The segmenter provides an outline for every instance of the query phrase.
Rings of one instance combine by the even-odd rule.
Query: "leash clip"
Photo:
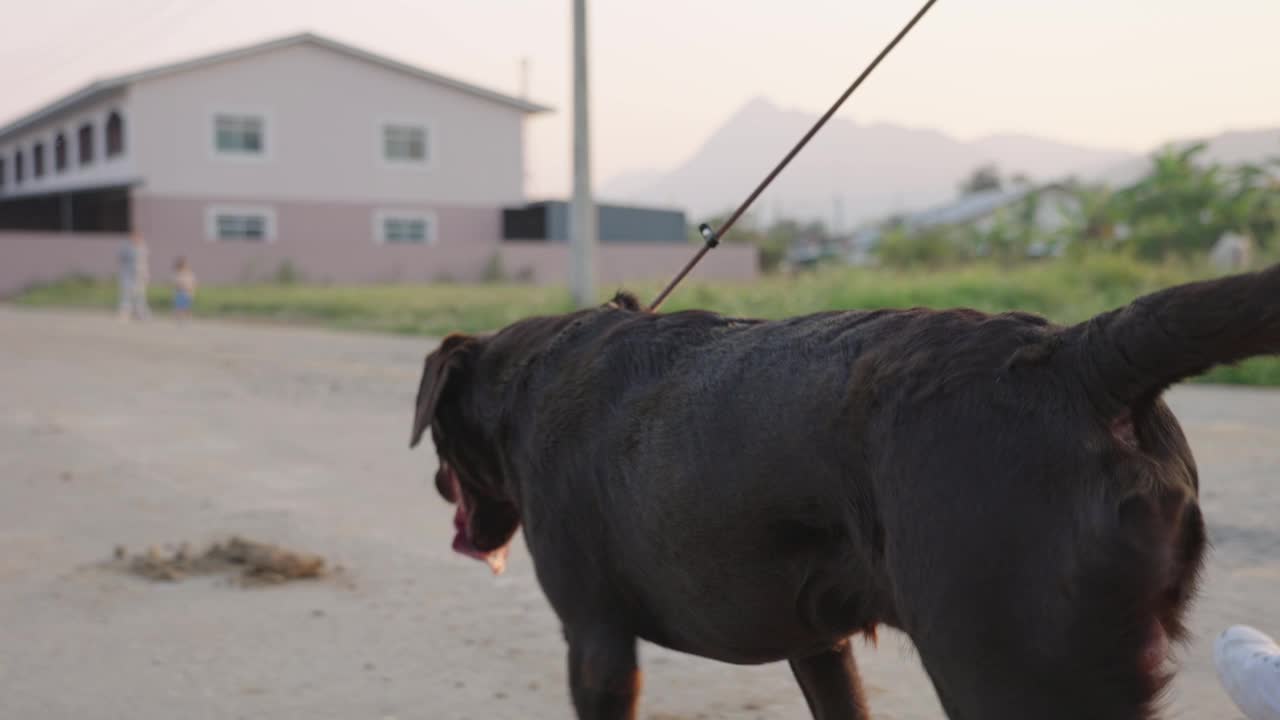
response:
[[[699,226],[699,233],[704,240],[707,247],[714,248],[718,246],[719,242],[719,238],[709,224],[704,223]]]

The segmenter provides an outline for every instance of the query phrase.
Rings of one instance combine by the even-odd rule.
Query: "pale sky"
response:
[[[1280,0],[942,0],[841,112],[845,119],[936,128],[966,139],[994,132],[1017,132],[1117,149],[1145,150],[1164,139],[1280,125],[1280,54],[1277,50]],[[92,79],[307,29],[438,72],[514,94],[519,86],[519,58],[530,59],[530,99],[555,106],[557,113],[530,121],[527,131],[527,186],[530,196],[563,195],[570,184],[570,0],[7,0],[0,54],[0,124]],[[589,0],[594,184],[627,170],[667,169],[680,163],[741,104],[762,95],[785,107],[819,113],[828,105],[920,4],[915,0]],[[761,163],[771,163],[777,149],[763,147]]]

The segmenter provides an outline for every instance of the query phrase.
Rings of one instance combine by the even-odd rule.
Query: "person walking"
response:
[[[150,313],[147,298],[147,287],[149,279],[149,261],[147,248],[141,234],[135,230],[130,235],[130,239],[121,249],[118,256],[119,296],[119,316],[121,321],[149,319]]]

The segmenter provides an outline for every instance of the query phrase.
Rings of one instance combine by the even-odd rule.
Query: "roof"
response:
[[[968,194],[953,203],[929,209],[909,216],[907,220],[908,224],[917,227],[929,227],[964,223],[974,221],[1023,198],[1028,192],[1020,188],[1012,190],[993,189]]]
[[[111,96],[140,81],[240,59],[266,52],[302,45],[312,45],[460,91],[495,103],[528,113],[549,112],[550,107],[493,91],[385,57],[312,33],[300,33],[243,47],[97,80],[1,127],[0,138],[22,131],[49,118],[83,105]]]
[[[917,228],[925,228],[966,223],[978,220],[1000,209],[1020,201],[1033,193],[1038,193],[1061,189],[1061,183],[1050,183],[1042,186],[1025,186],[1008,189],[995,189],[976,192],[964,196],[954,202],[909,215],[906,219],[907,226]]]

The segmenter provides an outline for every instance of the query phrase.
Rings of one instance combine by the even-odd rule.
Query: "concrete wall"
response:
[[[112,276],[116,267],[116,254],[126,239],[125,235],[105,234],[67,234],[0,231],[0,297],[9,296],[35,284],[52,281],[76,274],[103,277]]]
[[[603,286],[639,281],[664,280],[673,277],[696,252],[700,246],[690,244],[638,243],[607,243],[597,247],[597,283]],[[508,242],[501,245],[502,267],[507,276],[531,281],[540,284],[568,284],[570,249],[567,244],[542,242]],[[747,281],[758,277],[757,251],[750,247],[722,245],[708,253],[689,277],[695,280]]]
[[[523,112],[313,45],[296,45],[228,62],[140,81],[130,91],[139,168],[145,179],[144,193],[163,196],[212,196],[346,202],[415,202],[492,207],[521,203],[523,196]],[[266,155],[262,158],[227,157],[214,152],[213,116],[220,111],[264,116]],[[421,124],[428,128],[429,163],[412,166],[387,164],[382,155],[382,126],[387,122]]]

